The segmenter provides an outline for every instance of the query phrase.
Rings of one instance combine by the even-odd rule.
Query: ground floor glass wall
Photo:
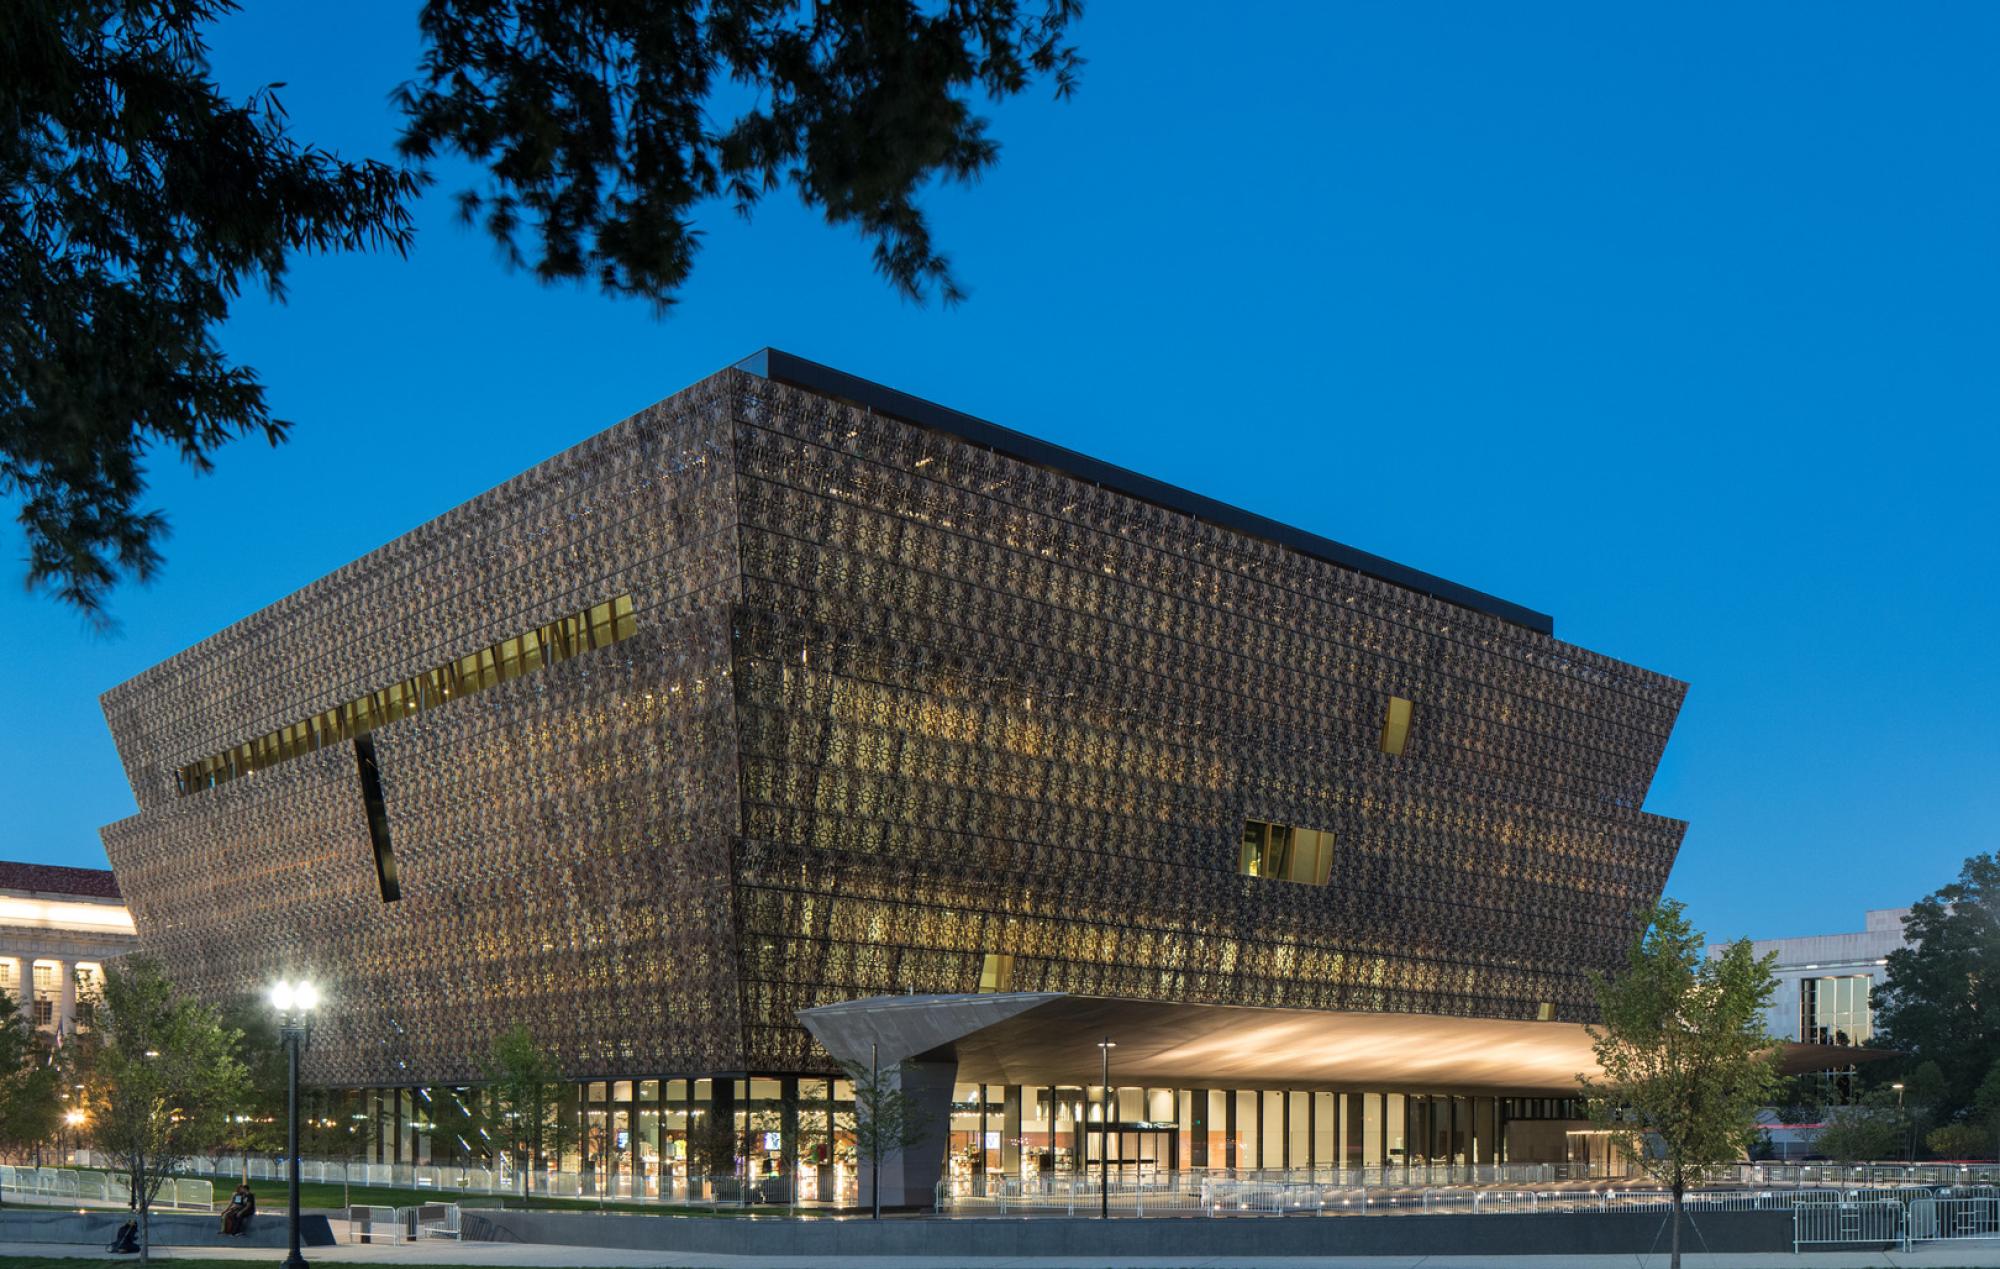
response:
[[[1428,1165],[1470,1166],[1507,1162],[1564,1162],[1563,1150],[1576,1144],[1582,1109],[1571,1099],[1327,1090],[1115,1087],[1108,1100],[1099,1086],[961,1084],[956,1086],[950,1110],[945,1174],[956,1179],[1072,1173],[1107,1165],[1117,1176],[1196,1170],[1373,1169]],[[580,1174],[585,1193],[654,1198],[686,1194],[692,1179],[713,1173],[797,1185],[801,1197],[840,1190],[856,1168],[853,1088],[845,1079],[754,1077],[597,1081],[570,1087],[560,1154],[546,1160],[547,1170]],[[371,1162],[482,1165],[496,1162],[480,1123],[480,1089],[372,1089],[359,1096],[355,1119],[371,1125],[365,1155]]]

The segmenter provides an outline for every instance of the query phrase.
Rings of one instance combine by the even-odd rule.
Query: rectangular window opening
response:
[[[632,597],[627,593],[471,653],[325,711],[308,720],[292,724],[177,769],[176,790],[182,797],[245,776],[429,709],[438,708],[466,694],[488,688],[524,673],[632,637],[637,628]]]
[[[1013,954],[987,953],[983,956],[979,992],[1007,992],[1012,990],[1014,963]]]
[[[372,736],[362,735],[354,741],[360,787],[378,876],[378,885],[383,903],[400,900],[400,887],[395,858],[390,840],[384,799]]]
[[[1331,831],[1305,828],[1259,820],[1246,820],[1239,849],[1239,875],[1271,878],[1318,886],[1325,886],[1329,880],[1334,848],[1334,835]]]
[[[1379,743],[1381,752],[1393,756],[1399,756],[1403,754],[1408,735],[1412,706],[1411,700],[1397,696],[1389,697]]]

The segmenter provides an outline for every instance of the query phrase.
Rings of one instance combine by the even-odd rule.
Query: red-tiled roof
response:
[[[33,891],[113,899],[121,897],[112,872],[108,870],[5,861],[0,861],[0,890]]]

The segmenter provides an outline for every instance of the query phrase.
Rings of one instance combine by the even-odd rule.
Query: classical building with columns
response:
[[[1643,807],[1686,686],[1560,639],[1543,613],[847,374],[770,349],[693,385],[107,691],[103,703],[140,811],[103,834],[144,946],[196,989],[218,996],[279,976],[312,975],[328,996],[307,1061],[312,1082],[366,1091],[373,1158],[422,1161],[461,1147],[439,1129],[438,1098],[466,1099],[497,1036],[526,1025],[575,1081],[580,1166],[611,1192],[656,1192],[685,1172],[690,1124],[728,1115],[751,1169],[843,1164],[841,1063],[888,1062],[939,1128],[891,1177],[898,1201],[919,1201],[941,1175],[1052,1170],[1356,1166],[1562,1158],[1580,1146],[1574,1077],[1589,1064],[1590,971],[1614,968],[1668,874],[1685,826]],[[1328,523],[1341,519],[1342,488],[1384,473],[1286,466],[1271,478],[1322,493]]]
[[[100,979],[106,962],[134,950],[137,944],[132,919],[123,902],[112,872],[99,869],[0,861],[0,988],[10,993],[35,1028],[52,1038],[89,1025],[94,982]]]

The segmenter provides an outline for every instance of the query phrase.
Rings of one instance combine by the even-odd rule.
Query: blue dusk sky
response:
[[[225,335],[297,431],[281,450],[242,441],[203,479],[157,459],[153,500],[174,522],[164,576],[115,595],[120,634],[100,639],[50,600],[0,588],[14,687],[0,738],[0,857],[103,866],[98,828],[136,810],[98,706],[99,692],[626,415],[767,344],[835,365],[1556,615],[1559,637],[1693,685],[1647,806],[1691,824],[1669,887],[1715,937],[1858,930],[1864,908],[1905,904],[1953,878],[1963,857],[2000,845],[2000,598],[1994,488],[2000,339],[2000,7],[1989,4],[1097,3],[1076,32],[1089,60],[1078,99],[1059,105],[1039,90],[992,111],[1004,159],[979,187],[936,189],[926,203],[972,297],[952,311],[904,304],[872,272],[865,244],[778,197],[749,225],[713,206],[695,279],[672,315],[511,274],[451,213],[456,168],[425,198],[413,256],[303,260],[282,306],[247,297]],[[279,80],[298,135],[353,155],[387,155],[398,125],[387,95],[416,65],[415,4],[357,0],[337,10],[259,3],[214,29],[215,72],[233,93]]]

